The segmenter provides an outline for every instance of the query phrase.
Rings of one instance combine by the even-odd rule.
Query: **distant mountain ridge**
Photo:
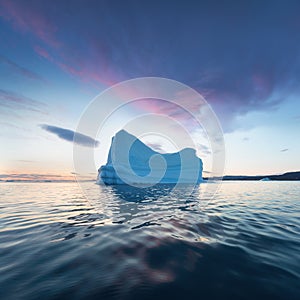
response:
[[[279,181],[295,181],[300,180],[300,171],[295,171],[297,172],[288,172],[283,174],[277,175],[260,175],[256,176],[238,175],[225,175],[223,178],[223,180],[242,180],[257,181],[261,180],[265,178],[269,178],[270,180]],[[205,178],[203,179],[207,179],[209,178]]]

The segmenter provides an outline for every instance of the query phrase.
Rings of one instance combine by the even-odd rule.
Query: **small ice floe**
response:
[[[260,181],[271,181],[271,179],[267,177],[260,179]]]

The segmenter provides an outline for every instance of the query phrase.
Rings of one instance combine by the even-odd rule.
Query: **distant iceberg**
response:
[[[121,129],[114,137],[113,136],[106,165],[99,167],[97,182],[99,184],[113,185],[126,184],[132,185],[137,184],[149,184],[149,186],[155,184],[199,183],[203,181],[202,174],[203,167],[202,160],[196,156],[195,150],[191,148],[186,148],[178,152],[162,154],[153,150],[142,142],[136,137]]]
[[[260,181],[271,181],[271,179],[267,177],[260,179]]]

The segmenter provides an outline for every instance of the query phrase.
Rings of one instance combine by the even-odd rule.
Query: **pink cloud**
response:
[[[50,58],[50,54],[43,48],[39,46],[34,46],[34,51],[39,55],[44,58],[49,60]]]
[[[51,63],[55,64],[63,71],[85,83],[89,83],[95,86],[100,83],[105,85],[110,86],[116,83],[117,81],[112,79],[105,75],[100,71],[100,67],[97,67],[97,61],[95,58],[95,64],[92,68],[88,65],[84,58],[84,56],[80,59],[75,60],[74,58],[69,56],[68,59],[66,54],[61,52],[59,57],[55,58],[44,48],[39,45],[34,46],[34,50],[39,56],[44,58],[51,62]],[[66,49],[66,53],[68,52]],[[66,58],[62,57],[66,56]]]
[[[89,69],[88,66],[82,65],[84,66],[78,66],[74,61],[74,64],[72,65],[57,61],[55,63],[64,71],[75,77],[79,78],[82,82],[86,83],[90,83],[94,85],[98,83],[104,84],[108,86],[110,86],[118,82],[114,80],[102,75],[102,72],[94,70]]]
[[[117,77],[112,71],[106,55],[109,51],[104,44],[97,39],[92,38],[88,35],[81,35],[83,43],[87,43],[89,47],[82,49],[76,48],[71,44],[60,42],[57,35],[58,31],[58,26],[36,5],[27,5],[26,2],[18,1],[0,0],[0,16],[14,27],[18,31],[22,33],[30,33],[43,43],[43,46],[39,45],[33,46],[33,50],[40,56],[57,65],[63,71],[85,83],[91,84],[93,86],[98,87],[99,84],[110,86],[118,82]]]
[[[0,9],[0,16],[11,23],[15,29],[25,33],[29,32],[33,34],[45,43],[51,46],[56,48],[60,46],[60,44],[55,36],[57,31],[57,27],[52,23],[32,6],[29,8],[26,2],[20,1],[20,2],[5,0],[0,2],[1,11]]]
[[[254,74],[253,73],[252,79],[254,87],[255,92],[261,97],[267,97],[272,91],[273,90],[272,81],[270,77],[271,76],[266,76],[263,74],[258,72]]]

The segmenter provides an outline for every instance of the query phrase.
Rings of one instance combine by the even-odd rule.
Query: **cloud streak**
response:
[[[165,153],[164,148],[163,150],[163,145],[159,143],[155,142],[157,143],[152,142],[148,142],[145,144],[154,150],[160,153]]]
[[[26,173],[8,173],[6,174],[0,174],[0,181],[4,182],[7,181],[19,181],[34,182],[63,181],[74,181],[75,179],[73,175],[69,175],[51,174],[42,174],[34,173],[30,174]]]
[[[42,41],[54,47],[59,47],[59,43],[56,38],[57,27],[52,23],[46,15],[40,13],[40,4],[37,3],[29,6],[27,2],[26,4],[21,1],[12,1],[4,0],[0,2],[0,15],[6,20],[12,24],[14,28],[24,33],[32,33]]]
[[[47,114],[46,109],[46,105],[43,103],[30,98],[23,95],[12,92],[7,90],[1,89],[0,90],[0,105],[1,103],[0,112],[1,114],[1,108],[6,108],[10,109],[13,114],[15,110],[16,109],[20,109],[27,110],[33,112],[37,112],[43,114]]]
[[[0,63],[7,65],[12,71],[26,78],[36,80],[43,82],[47,82],[46,81],[43,77],[36,73],[28,69],[21,66],[9,59],[5,57],[0,55]]]
[[[54,134],[61,139],[67,141],[76,143],[79,145],[87,147],[98,147],[100,142],[86,135],[72,131],[72,130],[59,127],[45,124],[41,124],[40,127],[44,130]]]

